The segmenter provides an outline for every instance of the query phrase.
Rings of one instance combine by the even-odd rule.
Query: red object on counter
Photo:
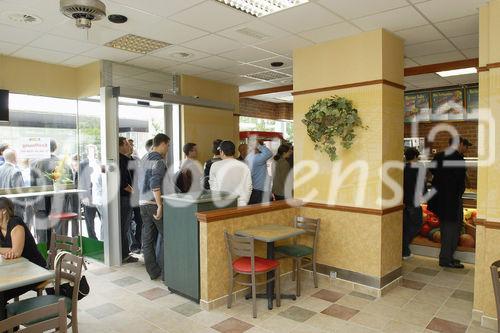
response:
[[[433,229],[435,228],[439,228],[440,226],[440,222],[438,217],[434,215],[433,215],[429,218],[428,218],[427,222]]]
[[[430,225],[426,223],[424,225],[423,223],[422,229],[421,227],[420,233],[422,236],[427,237],[429,233],[432,229]]]

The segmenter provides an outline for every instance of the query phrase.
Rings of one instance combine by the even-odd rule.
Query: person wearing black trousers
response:
[[[471,143],[466,139],[459,137],[450,139],[450,147],[445,151],[438,153],[434,158],[432,162],[431,171],[433,175],[432,185],[436,192],[429,202],[428,208],[439,217],[441,224],[441,249],[439,259],[439,265],[443,267],[456,268],[464,268],[460,261],[453,258],[454,252],[458,246],[461,228],[463,221],[463,207],[462,196],[465,191],[466,175],[466,170],[464,154]]]

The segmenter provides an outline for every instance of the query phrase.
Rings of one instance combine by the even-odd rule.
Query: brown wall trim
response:
[[[485,72],[490,70],[491,69],[496,68],[500,68],[500,62],[495,63],[487,64],[486,66],[478,67],[478,72]]]
[[[239,93],[239,97],[242,98],[267,94],[280,92],[291,91],[293,90],[293,85],[287,85],[285,86],[281,86],[269,88],[250,91],[244,92]]]
[[[476,225],[484,226],[485,228],[490,229],[500,229],[500,222],[491,222],[484,219],[479,219],[476,221]]]
[[[484,67],[478,67],[478,72],[485,72],[489,70],[487,66],[482,66]]]
[[[354,83],[327,87],[292,92],[293,96],[300,95],[309,94],[328,91],[345,89],[349,88],[367,86],[373,85],[382,84],[388,85],[396,88],[404,90],[406,86],[384,79],[379,80],[374,80]]]
[[[479,67],[479,59],[475,58],[474,59],[470,59],[448,62],[428,65],[406,68],[404,70],[404,76],[410,76],[424,74],[434,73],[440,71],[444,71],[464,68],[473,67]]]
[[[381,210],[379,209],[363,208],[350,206],[330,205],[318,203],[305,203],[305,207],[322,209],[340,211],[349,212],[370,215],[383,216],[391,213],[399,211],[403,209],[403,205],[401,205]]]

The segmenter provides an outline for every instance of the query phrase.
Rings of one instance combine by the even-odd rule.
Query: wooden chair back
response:
[[[296,216],[294,219],[294,227],[296,228],[303,229],[306,233],[305,235],[312,237],[313,244],[313,248],[316,253],[317,241],[320,225],[320,221],[319,217],[318,219],[309,218],[301,216]]]
[[[72,302],[72,313],[77,312],[77,306],[79,291],[81,277],[82,273],[83,261],[84,261],[83,257],[74,255],[69,253],[64,253],[58,261],[55,268],[56,272],[55,287],[55,294],[60,296],[60,290],[61,282],[63,279],[69,282],[73,287],[73,292],[71,296]]]
[[[246,237],[234,235],[229,234],[227,231],[224,231],[226,246],[228,253],[228,259],[229,271],[233,270],[232,262],[239,257],[247,257],[251,258],[251,263],[252,273],[254,273],[255,267],[255,258],[254,241],[253,237]]]
[[[0,322],[0,332],[6,332],[4,331],[12,332],[17,327],[25,323],[33,322],[33,321],[51,317],[57,314],[57,317],[39,322],[24,328],[18,330],[18,332],[29,333],[37,333],[52,330],[65,333],[67,332],[67,313],[64,301],[62,298],[57,303],[35,309],[9,318]]]
[[[48,269],[54,270],[55,269],[54,265],[54,261],[57,255],[61,251],[66,251],[75,255],[82,255],[82,250],[79,245],[79,241],[78,237],[72,237],[61,235],[57,235],[55,231],[52,231],[51,238],[50,248],[48,252]]]
[[[500,318],[500,260],[495,262],[490,266],[494,292],[495,296],[497,312],[497,318]],[[498,332],[500,332],[500,324],[499,322],[498,328]]]

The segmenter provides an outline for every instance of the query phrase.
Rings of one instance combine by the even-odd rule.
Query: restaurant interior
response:
[[[230,333],[289,332],[408,332],[475,333],[500,332],[500,160],[500,138],[496,136],[496,118],[500,116],[500,0],[0,0],[0,155],[22,175],[20,184],[4,178],[0,162],[0,198],[8,198],[47,264],[44,268],[23,256],[9,257],[10,227],[0,226],[0,333],[14,327],[80,332],[213,332]],[[154,280],[148,273],[141,241],[142,207],[137,198],[127,236],[132,250],[124,262],[119,136],[134,144],[130,156],[140,160],[149,154],[146,142],[162,132],[170,138],[168,153],[163,157],[170,177],[175,177],[186,161],[185,144],[196,143],[198,161],[202,166],[215,155],[213,140],[232,141],[236,146],[258,142],[276,154],[283,144],[294,148],[284,199],[241,206],[235,193],[210,191],[164,194],[161,234],[154,246],[163,274]],[[450,147],[450,138],[461,136],[471,145],[462,155],[466,170],[465,189],[459,196],[460,209],[454,257],[464,268],[440,266],[443,222],[430,207],[432,172],[425,172],[419,227],[410,243],[411,256],[403,256],[403,190],[405,149],[416,148],[420,165],[432,170],[436,156]],[[315,136],[322,120],[339,117],[349,110],[355,112],[328,130],[331,134],[341,127],[355,130],[339,134],[337,142]],[[55,168],[36,173],[34,164],[55,157]],[[265,167],[270,180],[275,172],[270,158]],[[10,291],[37,285],[12,298]],[[338,103],[334,111],[324,110],[326,101]]]

